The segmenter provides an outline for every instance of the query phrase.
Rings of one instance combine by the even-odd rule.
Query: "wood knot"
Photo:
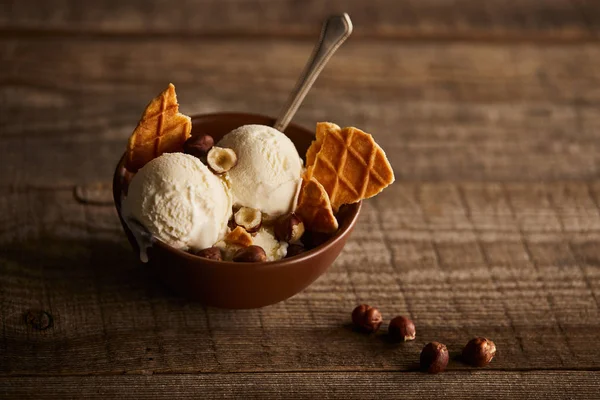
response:
[[[53,326],[53,318],[51,314],[43,310],[28,310],[24,315],[25,323],[34,329],[42,331],[47,329]]]

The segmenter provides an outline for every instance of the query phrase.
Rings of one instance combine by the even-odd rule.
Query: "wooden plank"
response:
[[[322,120],[357,126],[373,133],[388,153],[399,180],[471,180],[520,181],[595,179],[599,173],[600,91],[591,82],[599,81],[600,47],[593,45],[574,46],[521,44],[516,46],[430,43],[417,46],[400,43],[350,42],[331,60],[294,120],[309,127]],[[5,173],[0,177],[0,185],[65,186],[80,182],[107,181],[145,104],[170,81],[176,83],[183,112],[192,113],[239,110],[276,115],[292,87],[313,45],[307,41],[271,40],[267,46],[263,40],[123,40],[49,39],[0,40],[0,56],[7,68],[0,70],[0,149]],[[269,57],[255,56],[268,51]]]
[[[421,347],[432,339],[444,342],[455,355],[473,335],[489,336],[500,349],[489,370],[575,369],[600,369],[600,348],[592,345],[600,328],[600,275],[598,271],[600,228],[600,183],[553,183],[533,185],[520,183],[396,183],[375,199],[366,202],[360,220],[346,248],[330,270],[308,289],[285,302],[258,310],[232,311],[207,308],[176,296],[154,281],[128,248],[113,208],[76,202],[71,189],[16,189],[0,194],[0,318],[3,327],[0,343],[0,375],[232,372],[323,371],[411,371],[416,368]],[[404,344],[390,344],[383,333],[371,336],[354,333],[349,325],[351,309],[363,301],[378,307],[387,320],[400,313],[412,316],[417,326],[417,340]],[[24,323],[23,314],[30,309],[45,309],[55,318],[53,327],[44,331],[33,330]],[[468,370],[462,363],[452,361],[450,370]]]
[[[64,0],[25,2],[15,0],[3,3],[4,10],[0,15],[0,27],[5,32],[22,32],[50,34],[77,33],[155,35],[165,34],[184,35],[206,35],[315,36],[323,19],[330,14],[349,12],[356,26],[355,37],[366,37],[417,39],[504,39],[515,40],[540,39],[563,40],[588,40],[597,38],[598,31],[593,23],[600,18],[600,8],[597,2],[560,0],[489,0],[484,2],[476,0],[458,0],[450,2],[441,0],[379,0],[367,2],[358,0],[321,2],[317,0],[298,1],[260,0],[206,0],[178,2],[176,6],[164,1],[128,1],[104,0],[84,5],[76,0]]]
[[[200,392],[205,399],[239,397],[255,399],[271,398],[294,399],[320,398],[361,399],[381,396],[408,399],[420,399],[434,397],[456,399],[541,398],[539,399],[595,398],[600,387],[600,372],[567,371],[503,372],[480,371],[472,373],[445,373],[432,376],[419,373],[364,373],[348,372],[326,373],[231,374],[75,377],[36,377],[0,378],[0,394],[7,398],[21,399],[108,398],[132,399],[145,398],[151,399],[166,398],[197,398]]]

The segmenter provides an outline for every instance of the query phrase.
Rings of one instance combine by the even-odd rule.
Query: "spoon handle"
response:
[[[274,124],[274,128],[283,132],[286,128],[318,76],[327,62],[344,41],[349,37],[352,32],[353,27],[350,18],[347,13],[329,17],[324,24],[318,41],[300,77],[285,106]]]

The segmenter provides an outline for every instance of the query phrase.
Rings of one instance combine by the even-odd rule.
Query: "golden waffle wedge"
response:
[[[226,243],[230,245],[237,245],[243,247],[247,247],[253,244],[252,237],[243,227],[237,226],[236,228],[227,234],[223,240]]]
[[[184,142],[190,137],[191,127],[191,118],[179,113],[174,84],[169,84],[168,88],[150,102],[146,108],[137,126],[129,139],[126,156],[126,168],[132,172],[136,172],[148,162],[164,153],[181,151]]]
[[[334,215],[328,195],[322,185],[314,178],[303,181],[298,200],[298,204],[295,211],[300,217],[304,223],[307,229],[314,232],[331,233],[335,232],[338,228],[338,223]]]
[[[304,176],[305,179],[315,178],[325,189],[329,196],[334,212],[338,212],[340,205],[353,203],[372,197],[377,194],[394,181],[393,171],[384,151],[375,142],[371,135],[353,127],[348,127],[341,129],[327,129],[326,133],[320,144],[318,140],[314,141],[306,154],[313,153],[312,146],[319,146],[314,162],[308,166]]]
[[[322,144],[327,133],[331,131],[338,131],[341,129],[338,125],[328,122],[318,122],[316,128],[316,140],[312,142],[306,154],[306,168],[314,164],[317,154],[321,149]]]

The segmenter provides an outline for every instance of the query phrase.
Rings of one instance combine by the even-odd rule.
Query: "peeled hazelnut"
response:
[[[416,336],[416,329],[414,324],[412,320],[403,316],[397,316],[390,321],[388,328],[388,332],[391,338],[397,341],[407,341],[414,340]]]
[[[293,213],[289,213],[291,214],[286,214],[278,218],[276,222],[275,221],[274,232],[275,236],[278,240],[293,243],[298,242],[304,233],[305,229],[304,224],[300,218],[300,217]]]
[[[490,363],[496,353],[496,347],[493,341],[482,337],[476,337],[468,342],[462,352],[462,358],[464,362],[476,367],[482,367]]]
[[[262,214],[259,210],[247,207],[241,207],[234,215],[234,220],[236,224],[243,227],[247,232],[252,233],[258,231],[261,225],[262,219]]]
[[[228,171],[232,168],[237,164],[237,156],[234,150],[227,148],[223,148],[215,146],[210,149],[207,155],[207,161],[208,165],[214,173],[218,174],[222,174]]]
[[[375,308],[365,304],[363,304],[358,306],[353,310],[352,315],[352,320],[355,326],[361,330],[368,333],[375,332],[378,330],[382,323],[383,319],[381,313]]]
[[[222,260],[222,256],[221,251],[219,248],[215,247],[211,247],[209,248],[203,249],[195,253],[197,256],[213,260],[221,261]]]
[[[449,359],[449,354],[445,345],[438,342],[431,342],[424,347],[420,355],[420,365],[422,370],[431,373],[437,373],[442,372],[446,369]]]
[[[265,262],[267,258],[266,254],[263,248],[255,245],[252,245],[245,248],[238,250],[233,257],[233,261],[238,262]]]
[[[297,255],[300,254],[305,251],[305,249],[303,245],[299,244],[290,244],[287,249],[286,258],[292,257]]]
[[[201,135],[193,136],[187,139],[183,146],[183,149],[185,153],[198,157],[198,158],[206,156],[209,151],[214,145],[214,141],[213,137],[207,134],[203,134]]]

